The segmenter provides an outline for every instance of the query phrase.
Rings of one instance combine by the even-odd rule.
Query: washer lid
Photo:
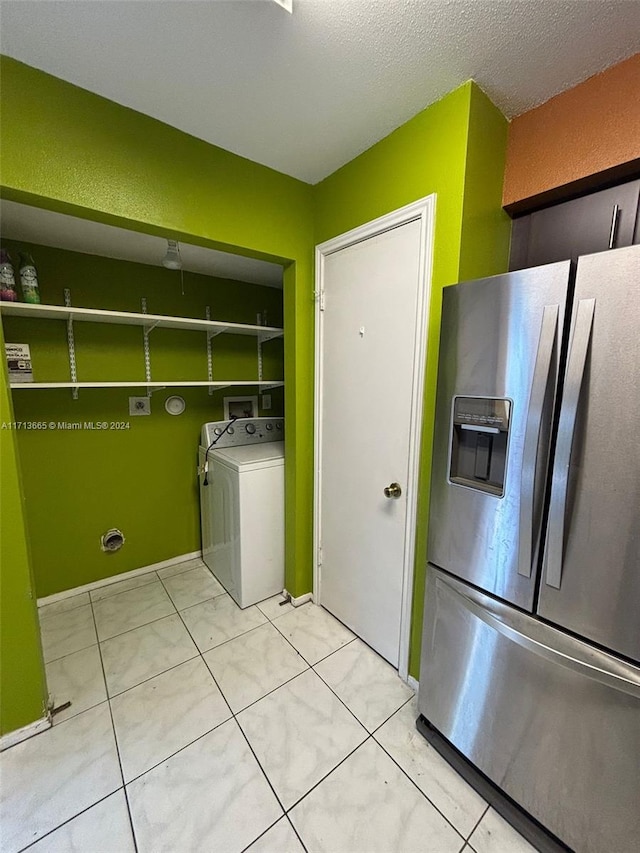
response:
[[[248,470],[282,464],[284,459],[284,441],[277,441],[253,445],[243,445],[211,450],[209,456],[236,470]]]

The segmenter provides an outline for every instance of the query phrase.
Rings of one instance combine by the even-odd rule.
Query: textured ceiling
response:
[[[270,0],[46,0],[2,0],[2,52],[241,155],[314,184],[468,78],[474,78],[508,117],[517,115],[595,73],[640,50],[640,1],[632,0],[294,0],[292,15]]]

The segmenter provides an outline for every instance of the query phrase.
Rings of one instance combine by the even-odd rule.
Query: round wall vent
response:
[[[101,536],[101,546],[103,551],[108,552],[113,552],[119,550],[125,542],[125,538],[121,531],[117,529],[111,529]]]

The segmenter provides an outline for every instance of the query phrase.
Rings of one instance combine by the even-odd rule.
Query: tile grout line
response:
[[[98,647],[105,689],[112,728],[112,732],[122,781],[122,785],[133,842],[135,853],[138,853],[138,845],[128,796],[125,783],[119,744],[110,700],[100,642],[98,642]],[[91,611],[97,636],[97,627],[93,605],[91,601]]]
[[[288,816],[290,812],[294,809],[316,789],[321,784],[339,768],[343,764],[359,749],[365,745],[368,741],[372,739],[372,735],[367,732],[367,737],[339,761],[337,765],[330,770],[320,779],[306,792],[295,801],[285,812]]]
[[[96,704],[79,712],[75,715],[59,722],[57,725],[63,725],[73,719],[77,718],[82,714],[104,704],[108,704],[109,715],[111,723],[111,727],[122,784],[115,790],[74,814],[65,821],[55,826],[45,834],[36,839],[29,845],[21,850],[26,850],[41,840],[72,821],[109,797],[122,790],[124,795],[135,851],[137,852],[137,844],[127,796],[120,754],[107,687],[107,683],[100,645],[100,640],[96,643],[92,644],[84,649],[79,649],[55,660],[59,660],[86,649],[97,645],[106,697],[103,701]],[[93,625],[97,636],[97,627],[93,610],[93,604],[90,599],[88,606],[90,606]]]
[[[205,652],[201,651],[186,623],[182,616],[182,612],[178,610],[171,596],[164,583],[164,578],[157,577],[169,598],[176,614],[178,615],[189,636],[192,640],[198,653],[187,661],[183,661],[179,664],[149,678],[139,683],[141,684],[182,665],[182,664],[200,657],[205,665],[206,669],[228,708],[231,716],[226,720],[218,724],[169,756],[164,758],[157,764],[140,774],[129,782],[125,783],[117,738],[115,732],[115,727],[111,707],[111,699],[116,697],[111,697],[107,694],[107,702],[109,702],[109,709],[111,718],[113,734],[117,752],[126,803],[134,841],[137,851],[137,842],[133,825],[127,792],[127,785],[154,769],[200,739],[213,731],[231,719],[235,721],[261,771],[276,799],[299,841],[306,850],[304,843],[298,833],[289,816],[289,812],[299,804],[304,799],[320,784],[324,781],[343,763],[371,738],[393,762],[403,774],[417,789],[422,795],[436,810],[463,840],[463,847],[466,845],[467,841],[456,828],[436,806],[431,801],[427,796],[398,764],[395,760],[377,740],[374,736],[380,729],[384,725],[407,704],[414,698],[410,697],[397,708],[381,723],[371,732],[366,728],[341,698],[315,669],[316,666],[356,640],[356,636],[344,644],[317,661],[312,665],[275,624],[276,621],[286,614],[282,614],[272,619],[256,605],[257,608],[267,621],[228,640],[209,649]],[[262,699],[294,680],[294,679],[307,672],[310,668],[320,680],[338,700],[342,705],[362,728],[366,735],[365,739],[346,755],[343,759],[297,800],[293,804],[289,809],[285,809],[268,776],[257,757],[237,717],[241,713],[251,707]],[[233,711],[213,674],[204,658],[204,654],[226,644],[231,641],[254,631],[266,624],[269,624],[276,628],[278,633],[307,665],[306,669],[276,687],[275,688],[240,710],[237,713]],[[98,646],[105,685],[106,689],[106,676],[102,656],[101,643],[113,638],[108,638],[103,641],[98,640]],[[253,844],[274,826],[282,817],[281,815],[275,822],[268,827],[258,836],[250,842],[249,847]],[[480,818],[470,833],[469,839],[488,810],[489,806],[487,806]],[[90,599],[91,610],[97,637],[97,626],[95,622],[95,614],[93,608],[94,602]],[[140,685],[136,684],[124,691],[114,695],[119,696]],[[124,634],[137,629],[133,628],[114,636],[121,636]],[[223,594],[221,593],[217,596],[213,596],[203,601],[213,600]],[[204,602],[199,602],[189,607],[194,607]],[[161,618],[168,618],[168,615],[172,616],[175,614],[170,614]],[[59,827],[55,827],[51,832],[55,831]],[[159,619],[146,624],[151,624]],[[145,584],[139,588],[144,588]],[[188,607],[183,610],[191,609]],[[136,627],[145,627],[143,625]],[[128,592],[128,589],[123,592]],[[96,804],[94,803],[89,808]],[[67,655],[61,657],[67,657]]]
[[[155,571],[147,574],[156,574],[158,580],[161,584],[171,603],[174,609],[174,613],[166,615],[160,618],[128,630],[112,637],[107,638],[104,640],[99,640],[94,610],[94,602],[89,595],[89,602],[79,606],[79,607],[90,606],[93,625],[96,635],[97,642],[91,644],[91,645],[67,654],[55,659],[57,661],[81,651],[97,646],[105,689],[106,697],[102,702],[99,702],[89,708],[85,709],[72,717],[70,717],[65,720],[60,721],[58,725],[62,725],[72,719],[87,711],[106,703],[108,706],[112,729],[112,733],[116,751],[122,784],[116,791],[111,792],[104,797],[82,810],[74,814],[67,820],[62,823],[57,825],[44,835],[37,839],[28,846],[30,847],[48,835],[54,832],[62,826],[70,822],[80,815],[92,808],[99,803],[121,790],[122,790],[125,797],[125,801],[127,808],[128,817],[135,849],[137,853],[138,849],[138,845],[131,813],[127,789],[127,786],[138,779],[139,779],[147,773],[156,768],[166,761],[173,757],[202,738],[209,734],[220,726],[232,719],[234,720],[247,744],[259,767],[282,810],[283,814],[270,826],[261,834],[267,831],[287,814],[268,777],[253,750],[245,734],[227,700],[203,656],[204,654],[199,648],[193,636],[181,615],[181,611],[178,610],[171,596],[164,583],[164,579],[159,577]],[[119,745],[117,737],[111,704],[112,699],[122,695],[138,686],[170,671],[187,662],[197,659],[197,658],[201,658],[204,665],[212,680],[219,692],[228,709],[231,716],[225,720],[210,729],[189,743],[185,745],[175,752],[164,758],[155,765],[132,779],[128,782],[125,782]],[[158,621],[172,616],[177,615],[195,646],[197,652],[193,657],[179,663],[174,666],[138,683],[123,691],[114,695],[113,697],[109,694],[104,663],[102,656],[102,651],[101,644],[117,637],[123,636],[125,634]],[[242,636],[266,624],[273,624],[272,620],[258,608],[267,621],[238,636]],[[51,615],[61,615],[79,608],[73,608],[68,611],[61,611],[61,613]],[[144,584],[139,587],[135,587],[132,589],[138,589],[143,588],[149,584]],[[220,597],[223,593],[220,594],[204,601],[211,600],[213,598]],[[234,637],[220,645],[224,645],[225,643],[238,638]],[[111,596],[107,596],[107,598],[111,598],[122,593],[118,593]],[[311,668],[304,658],[301,658],[307,663],[307,667]],[[256,839],[251,840],[251,844],[255,843]],[[123,592],[130,592],[134,590],[125,590]],[[294,827],[293,829],[297,836],[298,834]],[[197,602],[194,606],[204,602]],[[52,663],[55,661],[50,661],[47,663]],[[98,599],[98,602],[102,600],[105,599]],[[224,594],[228,594],[225,590]],[[186,607],[185,610],[190,608]],[[215,645],[213,648],[217,648]],[[304,670],[305,673],[308,670]],[[297,675],[293,677],[294,679]]]
[[[372,735],[375,739],[375,734],[387,723],[398,713],[415,698],[415,694],[407,699],[380,724],[371,732]]]
[[[311,663],[294,645],[291,641],[275,623],[280,617],[275,620],[269,620],[273,626],[277,629],[280,634],[308,664],[312,668],[319,663],[325,660],[333,654],[343,648],[355,641],[358,638],[354,635],[352,639],[340,646],[338,648],[324,656],[314,663]],[[301,606],[303,607],[309,604],[313,604],[313,602],[308,602]]]
[[[288,817],[290,811],[303,799],[310,794],[312,790],[330,775],[348,758],[358,749],[364,745],[369,739],[373,739],[376,744],[381,748],[401,771],[412,783],[416,787],[419,792],[438,812],[452,827],[457,834],[462,838],[464,844],[466,840],[442,813],[420,789],[404,771],[378,742],[374,737],[374,732],[376,732],[402,708],[412,700],[414,696],[410,697],[397,708],[395,709],[393,713],[378,726],[373,732],[369,732],[365,725],[357,718],[355,714],[319,673],[315,670],[315,666],[327,659],[359,638],[355,635],[353,639],[328,654],[319,660],[314,664],[310,664],[306,658],[302,654],[293,644],[287,636],[286,636],[274,625],[280,634],[301,657],[307,662],[309,667],[321,681],[330,691],[346,709],[367,734],[367,737],[353,750],[344,758],[317,783],[298,800],[294,804],[286,813]],[[304,673],[301,673],[297,676],[295,676],[287,682],[285,684],[289,683]],[[270,692],[272,693],[284,685],[279,685],[279,687]],[[265,697],[260,697],[256,702],[260,701]],[[273,624],[274,624],[273,620],[268,620]],[[293,826],[297,836],[298,834]]]
[[[314,673],[320,680],[330,691],[333,695],[337,699],[369,736],[372,736],[372,734],[361,720],[359,720],[355,713],[350,709],[342,699],[316,670],[313,666],[311,668]]]
[[[486,815],[492,805],[488,802],[486,806],[480,817],[472,829],[466,840],[468,844],[469,840],[470,842],[471,837],[478,827]]]
[[[171,604],[174,609],[174,613],[168,613],[163,616],[156,618],[132,628],[129,628],[122,632],[106,638],[98,640],[98,643],[104,643],[123,636],[126,634],[148,626],[149,625],[154,624],[164,619],[169,618],[178,612],[171,599]]]
[[[30,842],[27,846],[19,848],[18,853],[22,853],[33,848],[37,844],[71,822],[76,818],[84,814],[94,807],[98,805],[116,794],[120,791],[124,791],[124,788],[119,788],[108,794],[75,814],[61,823],[54,827],[38,838]]]
[[[330,775],[348,758],[358,749],[364,745],[369,739],[373,739],[377,746],[391,759],[394,764],[418,791],[452,828],[459,836],[465,845],[467,840],[444,814],[418,786],[415,782],[398,763],[393,757],[373,735],[415,697],[411,696],[371,733],[331,687],[314,668],[315,664],[310,668],[349,712],[364,730],[367,734],[367,738],[363,741],[343,759],[325,776],[317,784],[323,781]],[[315,785],[306,793],[287,811],[287,816],[291,808],[292,809],[314,789],[318,785]],[[335,654],[346,646],[343,646],[330,654]],[[321,660],[325,660],[332,655],[328,655]]]
[[[367,734],[372,735],[403,707],[415,697],[413,695],[407,699],[397,708],[381,723],[370,733],[365,725],[346,704],[332,687],[315,668],[319,664],[325,661],[333,655],[336,654],[349,645],[359,639],[356,635],[353,639],[331,652],[313,664],[312,664],[307,661],[309,667],[316,674],[332,693],[342,704],[356,720],[365,730]],[[287,637],[279,631],[281,635],[306,662],[306,660],[299,650],[295,648],[288,637]],[[288,683],[294,679],[289,679]],[[256,702],[261,700],[255,700]],[[274,627],[278,627],[274,625]]]
[[[286,812],[285,817],[299,841],[305,853],[308,853],[308,848],[304,843],[301,836],[292,821],[290,815]]]
[[[451,822],[430,799],[418,786],[415,782],[404,770],[387,751],[384,747],[373,735],[400,710],[413,699],[415,695],[410,697],[385,720],[379,726],[375,728],[373,732],[369,732],[365,725],[361,722],[341,698],[325,680],[315,669],[315,666],[327,659],[338,652],[357,639],[360,639],[354,635],[354,639],[345,644],[318,661],[314,664],[310,664],[310,667],[315,674],[319,677],[322,682],[342,704],[367,733],[368,737],[355,749],[357,749],[364,745],[369,738],[372,738],[374,741],[385,753],[393,762],[404,775],[414,786],[418,791],[429,803],[445,820],[463,840],[465,844],[467,840]],[[303,796],[303,800],[311,791],[313,788]],[[334,771],[340,765],[338,764],[328,775]],[[328,777],[324,776],[322,781]],[[284,638],[290,642],[287,637]],[[484,812],[480,819],[484,816]],[[350,755],[356,751],[354,750]],[[475,828],[471,831],[475,831]]]
[[[279,817],[263,831],[254,839],[247,845],[241,849],[240,853],[247,853],[253,845],[261,839],[282,820],[286,820],[286,814],[284,814]]]
[[[220,646],[215,646],[203,653],[200,650],[196,642],[196,646],[205,665],[210,673],[213,680],[230,710],[232,717],[245,740],[246,743],[263,775],[274,795],[278,803],[283,811],[283,815],[287,818],[296,836],[299,840],[304,850],[307,851],[307,848],[298,832],[289,817],[289,812],[316,787],[330,775],[341,764],[371,737],[372,737],[367,730],[355,717],[356,716],[352,714],[358,723],[363,729],[368,736],[359,744],[333,768],[308,791],[291,806],[288,810],[284,808],[283,804],[266,772],[256,754],[240,722],[237,718],[237,716],[248,708],[260,701],[267,695],[269,695],[274,692],[285,684],[288,684],[296,678],[310,670],[316,674],[312,664],[309,663],[307,659],[303,656],[299,650],[295,648],[289,639],[275,626],[274,621],[261,610],[258,605],[255,605],[266,618],[267,622],[239,635],[220,645],[224,645],[226,642],[230,642],[234,639],[238,639],[238,637],[243,636],[259,628],[263,627],[264,624],[270,624],[277,629],[279,634],[302,659],[307,664],[307,668],[293,677],[283,684],[279,685],[271,691],[258,699],[245,708],[241,709],[237,714],[232,710],[220,686],[208,666],[207,662],[204,658],[204,654]],[[262,833],[250,842],[250,844],[244,849],[245,851],[278,822],[282,816],[281,816]],[[181,611],[177,611],[186,629],[195,644],[195,640],[191,634],[188,627],[182,618]],[[333,652],[321,659],[322,661],[335,652]],[[354,636],[353,640],[349,641],[350,642],[358,638]],[[350,643],[346,643],[345,646]],[[343,648],[344,646],[338,647]]]
[[[94,628],[96,635],[96,642],[89,645],[47,661],[45,661],[45,666],[51,664],[78,652],[83,651],[94,646],[123,635],[137,629],[161,620],[172,614],[168,614],[138,626],[134,628],[130,628],[120,633],[101,640],[98,634],[97,623],[95,619],[95,614],[93,609],[94,601],[90,598],[88,602],[66,611],[62,611],[51,616],[61,616],[79,609],[82,607],[86,607],[90,606],[92,609],[92,616]],[[146,584],[138,587],[118,593],[118,595],[140,589],[150,584]],[[41,617],[38,612],[38,619],[41,629],[41,619],[50,617]],[[115,596],[108,596],[108,598],[114,598]],[[99,599],[98,602],[102,601],[106,599]],[[171,604],[175,607],[171,599]]]
[[[182,746],[174,752],[159,761],[147,769],[137,775],[128,781],[124,783],[125,790],[127,787],[140,779],[148,773],[158,768],[164,763],[177,755],[181,752],[213,732],[225,724],[231,721],[232,715],[214,726],[210,729],[194,738],[192,741]]]
[[[55,607],[55,603],[48,605],[43,605],[37,608],[39,622],[43,619],[48,619],[66,613],[70,613],[90,603],[90,598],[88,602],[79,603],[72,607],[65,608],[49,614],[41,612],[51,607]],[[81,592],[78,596],[79,598],[82,594]]]
[[[232,713],[237,716],[252,707],[260,701],[268,696],[272,695],[277,690],[289,684],[295,679],[309,671],[312,668],[308,666],[305,669],[270,690],[262,696],[254,700],[250,703],[237,711]],[[206,661],[205,659],[205,664],[209,669],[211,671]],[[211,672],[213,678],[215,678]]]
[[[107,689],[107,698],[109,701],[120,697],[129,692],[137,687],[147,683],[155,678],[170,672],[186,663],[193,661],[200,655],[194,654],[192,657],[188,658],[181,662],[171,666],[164,670],[146,678],[145,678],[133,685],[112,695],[108,691],[108,686]]]
[[[436,811],[451,827],[463,841],[463,848],[467,840],[463,834],[456,828],[452,822],[430,798],[421,790],[417,784],[404,769],[378,740],[372,735],[372,737],[376,743],[398,768],[401,772]]]
[[[227,706],[234,722],[240,732],[274,796],[283,813],[278,818],[279,821],[283,815],[286,815],[286,811],[280,799],[260,762],[257,757],[246,735],[215,677],[208,666],[203,654],[200,650],[182,616],[180,611],[177,611],[184,626],[199,652],[201,658],[215,685]],[[278,822],[274,821],[265,831],[265,832]],[[261,836],[258,836],[249,843],[252,844]]]
[[[80,652],[86,650],[95,646],[99,645],[99,641],[89,645],[68,653],[57,658],[52,659],[44,662],[45,668],[50,665]]]
[[[116,598],[121,595],[125,595],[129,593],[136,592],[143,590],[148,586],[152,586],[154,582],[142,586],[127,590],[112,596],[107,597],[107,599],[100,599],[96,602],[91,601],[92,610],[94,617],[94,621],[98,638],[98,642],[105,642],[108,640],[113,639],[148,624],[159,621],[164,618],[172,614],[170,613],[150,620],[132,628],[128,628],[113,635],[108,637],[100,638],[98,631],[94,608],[95,604],[99,605],[105,601]],[[163,591],[174,610],[177,610],[172,600],[162,584]]]
[[[267,616],[267,621],[253,627],[241,633],[207,649],[201,650],[192,636],[190,630],[189,633],[197,647],[200,654],[206,654],[227,644],[239,638],[255,631],[270,623]],[[180,614],[185,611],[176,611]],[[215,599],[206,599],[206,601],[210,601]],[[187,627],[183,618],[183,624]],[[223,597],[221,595],[214,598],[217,598]],[[186,608],[183,610],[187,610],[191,608]],[[204,601],[200,603],[205,603]]]

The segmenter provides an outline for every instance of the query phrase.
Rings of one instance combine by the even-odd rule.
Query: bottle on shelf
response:
[[[40,304],[40,298],[37,271],[32,257],[29,253],[21,252],[19,267],[22,293],[24,302],[34,304]]]
[[[18,298],[16,290],[14,269],[8,252],[4,249],[0,249],[0,301],[18,302]]]

